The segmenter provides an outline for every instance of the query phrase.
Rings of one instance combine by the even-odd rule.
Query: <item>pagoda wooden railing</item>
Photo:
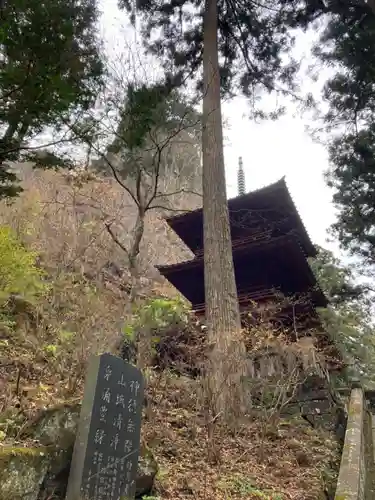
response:
[[[240,291],[238,297],[241,315],[243,315],[252,311],[261,313],[259,307],[261,304],[268,303],[272,310],[272,301],[274,304],[275,313],[279,316],[280,321],[284,315],[286,319],[287,312],[286,311],[289,307],[292,309],[297,306],[306,306],[306,311],[309,315],[309,320],[320,321],[314,307],[310,304],[309,295],[303,296],[300,295],[297,299],[289,297],[284,297],[280,290],[276,288],[262,289],[261,290],[251,287],[246,290]],[[193,312],[199,316],[205,315],[205,303],[193,304]],[[275,310],[279,307],[279,311]]]
[[[263,301],[268,300],[277,299],[278,297],[279,290],[271,289],[263,289],[259,290],[252,287],[244,291],[239,292],[238,299],[239,299],[240,307],[248,307],[251,302],[255,302],[256,303],[262,300]],[[193,310],[196,314],[200,314],[204,313],[205,309],[205,302],[200,304],[193,304]],[[249,310],[247,308],[246,312]]]
[[[283,235],[275,235],[273,230],[271,229],[266,231],[257,233],[247,237],[241,238],[236,239],[232,241],[232,249],[233,251],[249,247],[253,245],[258,246],[266,242],[279,243],[285,238],[292,235],[293,232]],[[193,260],[199,260],[203,257],[204,251],[202,248],[194,252],[195,256]],[[298,245],[305,256],[305,253],[297,240]]]
[[[272,237],[273,229],[268,230],[253,234],[247,237],[243,237],[233,240],[232,241],[232,249],[234,250],[239,248],[246,247],[253,243],[257,243],[269,241]],[[200,257],[203,256],[204,250],[200,249],[195,252],[196,257]]]

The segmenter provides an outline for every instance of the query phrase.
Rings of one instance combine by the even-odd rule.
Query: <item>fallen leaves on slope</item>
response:
[[[187,378],[152,374],[148,392],[153,402],[153,410],[144,423],[143,430],[144,438],[156,457],[160,468],[157,478],[157,491],[162,499],[203,499],[207,500],[252,499],[279,500],[317,500],[326,498],[324,492],[324,475],[337,465],[339,457],[337,444],[329,433],[311,428],[300,418],[280,421],[277,427],[263,431],[261,422],[250,418],[234,425],[232,430],[219,423],[214,427],[213,436],[209,438],[204,413],[199,405],[199,383]],[[218,460],[211,460],[214,455]]]

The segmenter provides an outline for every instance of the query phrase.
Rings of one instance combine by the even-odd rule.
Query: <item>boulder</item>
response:
[[[20,437],[30,443],[38,443],[32,447],[20,447],[4,446],[0,447],[0,500],[44,500],[52,497],[63,500],[65,497],[75,438],[79,421],[80,409],[80,404],[67,404],[43,411],[36,419],[27,426]],[[158,467],[151,450],[147,446],[142,446],[138,464],[138,470],[136,484],[136,496],[140,497],[151,492]]]
[[[136,498],[141,497],[141,496],[151,492],[153,485],[155,477],[158,471],[158,466],[156,461],[151,451],[146,446],[142,446],[141,451],[138,462],[138,466],[136,484]]]
[[[77,430],[80,414],[81,404],[65,404],[42,411],[23,431],[21,435],[21,439],[26,438],[32,438],[37,441],[46,446],[51,445],[57,445],[68,448],[74,445],[75,437]]]
[[[40,487],[50,466],[51,458],[51,452],[45,447],[37,447],[33,448],[5,446],[0,449],[0,498],[3,500],[37,500],[38,498]]]

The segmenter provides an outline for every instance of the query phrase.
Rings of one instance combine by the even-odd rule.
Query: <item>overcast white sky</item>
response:
[[[313,242],[337,251],[337,243],[326,243],[326,231],[335,218],[335,213],[331,201],[331,193],[324,181],[323,174],[328,168],[328,159],[325,147],[314,142],[305,130],[305,126],[310,124],[306,118],[295,116],[292,107],[283,118],[275,122],[254,123],[246,116],[247,102],[243,97],[223,104],[223,113],[229,124],[229,129],[225,131],[226,138],[225,155],[227,177],[228,197],[237,195],[237,169],[239,155],[243,158],[247,190],[251,190],[264,186],[285,176],[291,194]],[[117,10],[117,0],[102,0],[102,29],[108,51],[115,57],[127,51],[126,45],[133,45],[135,35],[127,25],[125,15]],[[301,39],[298,48],[299,55],[308,54],[309,42]]]

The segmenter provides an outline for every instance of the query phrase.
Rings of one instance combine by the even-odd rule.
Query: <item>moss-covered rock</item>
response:
[[[0,500],[37,500],[40,488],[56,450],[46,447],[38,447],[32,448],[5,446],[0,448]]]
[[[38,441],[42,444],[47,446],[53,444],[57,444],[64,448],[68,448],[74,445],[75,437],[77,430],[80,414],[81,404],[65,404],[45,410],[32,422],[26,427],[22,433],[21,438],[30,437]]]
[[[80,409],[80,404],[67,404],[52,408],[44,411],[25,428],[21,435],[23,439],[39,443],[34,448],[4,446],[0,448],[0,500],[44,500],[52,497],[64,499],[66,491],[75,438],[79,421]],[[151,451],[146,446],[142,446],[138,465],[137,484],[137,497],[146,494],[152,490],[154,479],[159,469]]]
[[[141,451],[138,462],[137,478],[136,483],[136,497],[141,497],[141,496],[151,492],[153,485],[155,477],[158,471],[158,465],[150,449],[146,446],[142,446]]]

